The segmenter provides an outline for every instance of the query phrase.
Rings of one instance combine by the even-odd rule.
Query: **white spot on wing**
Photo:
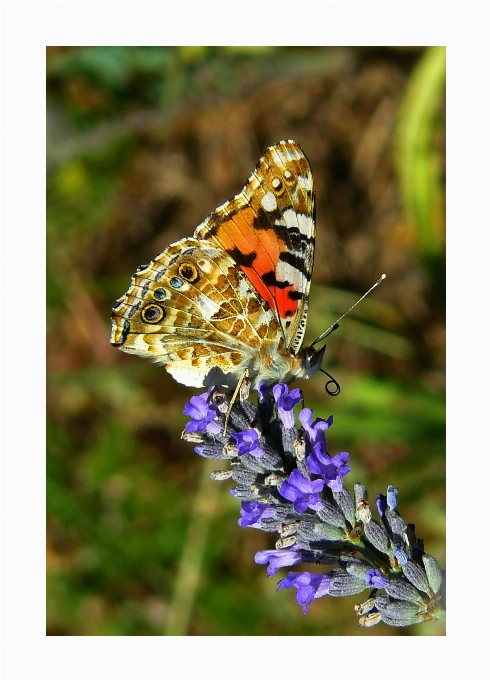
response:
[[[311,216],[298,213],[296,213],[291,207],[282,213],[282,217],[288,229],[289,228],[297,227],[302,234],[309,236],[313,233],[314,227]]]
[[[215,248],[210,247],[206,247],[201,250],[208,256],[213,259],[217,257],[221,254],[221,251],[220,251]]]
[[[238,286],[239,293],[242,298],[248,298],[250,293],[251,284],[248,281],[248,279],[242,278],[240,278],[239,283],[239,288]]]
[[[132,348],[139,353],[149,353],[149,346],[145,340],[143,335],[136,334],[132,340]]]
[[[294,286],[295,289],[301,291],[304,289],[304,278],[302,273],[292,265],[283,261],[279,261],[276,267],[276,278],[281,281],[286,281]]]
[[[300,175],[298,178],[298,184],[306,190],[304,191],[312,191],[313,187],[312,176],[310,175]]]
[[[199,267],[203,272],[208,273],[212,270],[211,263],[209,260],[204,259],[200,259],[197,263]]]
[[[176,364],[171,364],[167,366],[167,371],[180,383],[188,386],[197,387],[203,387],[203,382],[208,372],[206,368],[192,369]]]
[[[204,295],[200,295],[197,299],[197,303],[204,319],[208,321],[220,310],[220,306]]]
[[[277,209],[277,202],[275,197],[272,192],[267,192],[261,200],[261,205],[266,211],[271,212]]]

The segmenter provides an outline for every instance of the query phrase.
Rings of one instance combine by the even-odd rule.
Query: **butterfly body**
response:
[[[269,384],[307,378],[320,367],[324,349],[301,348],[306,322],[309,288],[313,263],[315,230],[313,180],[308,160],[294,141],[284,141],[266,150],[241,193],[215,210],[196,229],[193,238],[185,238],[169,246],[149,264],[138,268],[126,293],[113,304],[111,343],[123,351],[145,357],[163,365],[176,380],[186,385],[198,387],[213,385],[236,387],[246,368],[253,389],[262,380]]]

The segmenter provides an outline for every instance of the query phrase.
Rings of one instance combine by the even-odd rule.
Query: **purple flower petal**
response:
[[[298,417],[306,432],[311,445],[313,447],[318,443],[324,443],[326,452],[326,441],[324,433],[333,423],[333,416],[331,416],[326,420],[318,418],[312,423],[312,410],[308,408],[304,408],[299,413]]]
[[[294,427],[294,408],[302,399],[302,395],[299,388],[293,389],[290,393],[287,385],[280,383],[272,388],[273,393],[276,403],[277,410],[280,418],[286,428],[290,429]]]
[[[207,400],[209,393],[205,393],[202,395],[193,396],[183,409],[183,413],[191,418],[190,422],[186,424],[185,431],[189,433],[197,431],[202,433],[205,432],[208,426],[215,418],[218,413],[217,407],[213,404],[209,404]],[[211,427],[211,432],[214,428],[216,434],[216,428]],[[218,431],[220,429],[218,424]]]
[[[318,442],[314,447],[307,459],[306,463],[310,472],[321,476],[322,480],[334,491],[340,491],[343,487],[343,483],[342,478],[350,471],[350,467],[345,464],[349,458],[348,452],[342,452],[333,457],[324,451],[322,443]]]
[[[264,451],[259,444],[259,435],[255,429],[249,429],[241,432],[234,433],[233,436],[237,442],[238,455],[250,454],[255,457],[260,457],[264,455]]]
[[[394,487],[394,486],[390,484],[387,489],[387,504],[390,509],[390,510],[394,510],[397,504],[397,501],[398,489]]]
[[[372,569],[367,571],[365,577],[367,586],[373,588],[378,588],[376,589],[384,588],[389,582],[389,578],[383,575],[376,569]]]
[[[314,599],[321,597],[328,594],[333,578],[326,574],[311,574],[308,572],[302,572],[298,573],[290,572],[285,579],[279,581],[277,589],[297,587],[296,601],[302,606],[304,615],[308,613],[308,608]]]
[[[323,480],[316,480],[312,481],[306,478],[299,470],[294,469],[289,478],[283,482],[280,488],[280,494],[285,498],[293,503],[295,511],[299,513],[304,512],[308,507],[318,512],[323,506],[323,502],[319,495],[323,489],[324,485]]]
[[[404,544],[398,543],[393,546],[393,555],[398,561],[401,566],[406,565],[408,561],[408,557],[404,549]]]
[[[257,552],[254,559],[257,564],[264,564],[269,563],[267,570],[268,577],[277,573],[278,569],[287,566],[291,566],[300,563],[302,558],[299,546],[294,546],[290,549],[270,550],[265,550]]]
[[[386,497],[382,494],[378,494],[376,500],[376,504],[380,517],[383,518],[385,514],[387,507],[387,501]]]
[[[242,517],[238,520],[238,524],[243,527],[261,528],[260,520],[263,518],[270,518],[275,516],[276,512],[275,508],[271,507],[266,503],[242,501],[241,508],[241,513]]]

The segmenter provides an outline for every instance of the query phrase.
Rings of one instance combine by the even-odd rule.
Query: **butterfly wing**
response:
[[[164,365],[177,381],[190,386],[224,385],[230,387],[235,385],[247,367],[253,377],[262,373],[261,348],[274,343],[280,331],[274,312],[257,296],[243,272],[238,269],[234,260],[223,250],[204,240],[183,239],[168,247],[148,265],[139,268],[133,277],[127,293],[117,300],[113,305],[111,343],[123,351],[145,357]]]
[[[273,310],[280,325],[285,347],[295,355],[300,349],[305,331],[309,292],[314,256],[315,234],[315,209],[313,179],[308,160],[298,145],[292,140],[280,142],[266,150],[244,188],[238,195],[215,210],[195,231],[194,238],[210,240],[227,253],[246,276],[264,302]]]

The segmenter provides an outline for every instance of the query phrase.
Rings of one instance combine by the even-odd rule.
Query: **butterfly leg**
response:
[[[240,401],[247,400],[250,390],[250,382],[248,378],[248,370],[246,367],[244,371],[240,377],[229,404],[228,410],[225,419],[223,435],[226,435],[227,427],[230,414],[233,406],[239,395]]]

